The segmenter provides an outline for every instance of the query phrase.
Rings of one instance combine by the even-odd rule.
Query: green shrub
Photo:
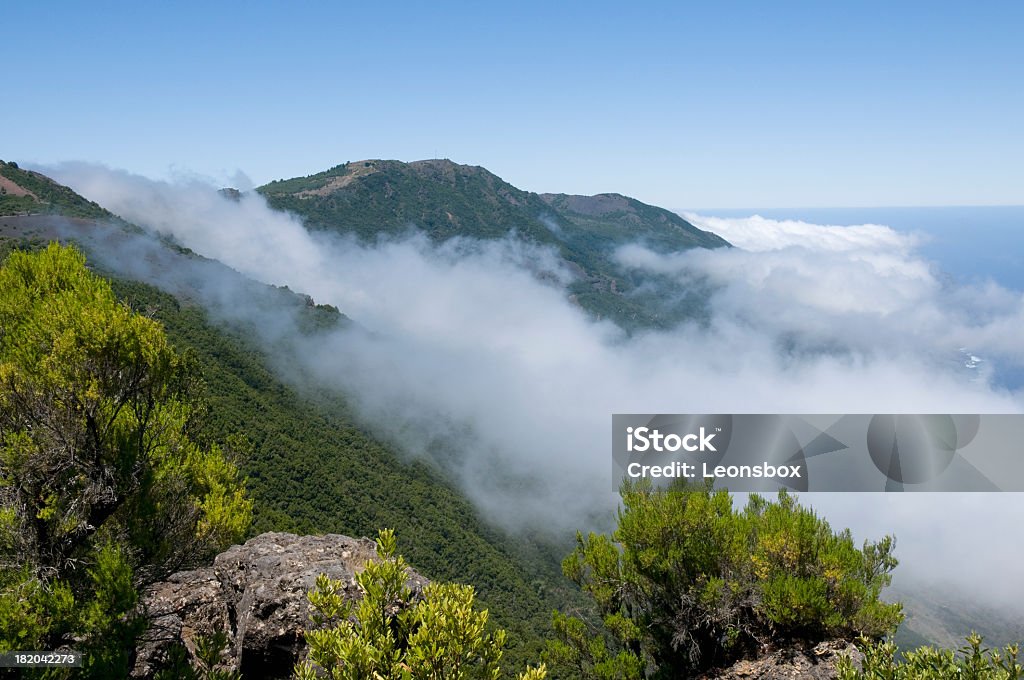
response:
[[[902,617],[900,605],[883,603],[878,597],[896,563],[891,536],[856,548],[849,531],[834,532],[826,522],[783,491],[774,502],[752,494],[744,510],[735,510],[729,493],[706,486],[680,484],[667,491],[656,491],[645,485],[624,485],[618,527],[614,535],[577,535],[577,549],[563,562],[564,573],[593,598],[601,625],[592,624],[582,618],[555,614],[554,625],[557,639],[548,646],[552,665],[592,678],[675,677],[733,661],[753,652],[767,640],[814,641],[829,638],[879,638],[895,629]]]
[[[344,597],[344,584],[320,575],[316,589],[308,596],[314,611],[314,629],[305,633],[309,649],[308,660],[296,665],[295,676],[298,680],[313,680],[324,677],[340,680],[375,678],[382,680],[445,680],[496,679],[501,675],[500,663],[506,638],[504,630],[487,631],[488,612],[474,610],[474,592],[472,586],[432,583],[424,589],[423,598],[416,601],[407,585],[408,567],[403,558],[396,554],[397,543],[393,530],[380,531],[377,543],[379,560],[369,562],[356,578],[363,597],[354,605]],[[543,680],[546,670],[542,667],[525,670],[519,680]]]
[[[172,350],[160,325],[117,302],[109,283],[86,270],[84,257],[75,250],[52,245],[37,253],[13,252],[0,268],[0,650],[52,649],[71,644],[86,653],[85,677],[125,677],[134,640],[146,624],[138,609],[138,589],[178,569],[193,565],[245,534],[252,514],[236,467],[219,447],[197,443],[194,392],[197,379],[192,362]]]

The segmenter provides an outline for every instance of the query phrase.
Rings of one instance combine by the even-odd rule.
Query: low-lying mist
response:
[[[617,412],[714,413],[1020,413],[1022,396],[996,381],[997,367],[1024,363],[1024,296],[994,285],[959,287],[916,253],[917,239],[882,226],[834,227],[756,219],[689,218],[733,242],[738,248],[663,254],[636,243],[618,250],[620,266],[709,288],[708,319],[668,330],[628,334],[607,321],[597,322],[569,301],[562,285],[572,277],[554,252],[510,239],[488,242],[457,239],[438,246],[417,235],[365,244],[327,232],[309,232],[298,218],[271,209],[252,191],[235,202],[200,181],[160,182],[97,166],[73,164],[43,170],[126,219],[229,266],[253,279],[309,294],[318,302],[334,304],[357,323],[347,329],[311,337],[297,333],[288,318],[269,318],[214,280],[195,284],[219,290],[211,313],[256,320],[268,344],[304,365],[303,375],[345,392],[366,425],[410,455],[431,456],[457,477],[468,495],[491,517],[510,528],[603,528],[616,499],[611,481],[610,415]],[[851,526],[859,539],[897,534],[898,578],[952,579],[962,589],[1002,602],[1024,600],[1019,532],[1024,500],[1021,494],[807,494],[804,498],[838,526]],[[125,255],[140,276],[160,285],[160,275],[145,270],[147,259]],[[965,351],[985,359],[974,368],[965,367]]]

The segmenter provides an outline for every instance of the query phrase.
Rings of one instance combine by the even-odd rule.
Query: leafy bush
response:
[[[325,676],[337,680],[360,680],[364,678],[436,680],[496,679],[501,675],[500,662],[506,637],[503,630],[487,632],[488,612],[474,610],[474,592],[471,586],[431,583],[424,590],[422,599],[414,602],[412,592],[407,586],[407,563],[396,553],[397,543],[393,530],[380,531],[377,542],[379,561],[370,561],[356,579],[363,596],[356,605],[344,597],[345,584],[320,575],[316,588],[308,597],[313,608],[315,629],[306,633],[310,659],[297,665],[294,676],[299,680],[314,680]],[[525,670],[519,680],[543,680],[547,672],[542,667]]]
[[[838,665],[839,680],[848,680],[1017,680],[1024,677],[1024,667],[1018,661],[1019,645],[1011,645],[1002,650],[991,650],[984,647],[982,637],[972,633],[967,639],[967,645],[961,648],[959,656],[953,650],[925,647],[904,654],[902,660],[898,658],[896,645],[891,642],[875,643],[866,639],[860,646],[865,656],[859,669],[850,658],[843,658]]]
[[[192,361],[173,352],[160,325],[118,303],[108,283],[88,271],[81,253],[55,244],[38,253],[13,252],[0,269],[0,649],[55,649],[69,642],[86,652],[86,677],[125,676],[134,639],[145,625],[137,606],[139,587],[201,560],[245,534],[252,515],[236,467],[220,447],[197,444],[194,408],[195,373]]]
[[[877,639],[895,629],[902,617],[900,605],[883,603],[878,597],[896,563],[891,536],[857,549],[848,531],[834,532],[826,522],[782,491],[775,503],[753,494],[742,511],[735,510],[728,491],[682,483],[666,491],[655,491],[648,485],[624,485],[618,528],[614,535],[577,535],[577,549],[562,563],[565,574],[592,596],[602,625],[596,627],[583,618],[556,614],[553,622],[557,638],[548,648],[553,665],[593,678],[675,677],[733,661],[755,651],[768,642],[866,637]]]

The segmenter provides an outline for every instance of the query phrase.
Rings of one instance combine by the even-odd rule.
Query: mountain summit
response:
[[[448,160],[428,160],[406,163],[390,160],[366,160],[346,163],[307,177],[273,182],[258,189],[273,206],[302,214],[315,227],[351,232],[370,239],[381,233],[397,233],[414,224],[434,239],[441,240],[458,235],[486,238],[499,238],[516,229],[522,236],[544,243],[554,242],[552,236],[540,219],[549,208],[538,196],[518,189],[481,167],[460,165]]]
[[[257,189],[273,207],[299,214],[313,228],[355,235],[370,242],[382,235],[399,235],[416,229],[438,243],[454,237],[497,239],[513,236],[554,249],[578,275],[568,290],[578,304],[598,318],[610,318],[625,328],[669,326],[694,313],[697,300],[680,297],[681,302],[671,310],[633,293],[645,282],[615,263],[615,250],[626,244],[639,242],[661,252],[729,246],[724,239],[698,228],[672,212],[615,193],[586,196],[530,193],[514,186],[482,167],[457,164],[444,158],[407,163],[393,160],[365,160],[345,163],[314,175],[272,182]]]

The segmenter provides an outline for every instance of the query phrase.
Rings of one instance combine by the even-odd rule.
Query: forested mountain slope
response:
[[[270,530],[372,536],[381,528],[395,528],[409,562],[433,579],[470,584],[477,588],[481,605],[490,608],[494,622],[510,631],[509,660],[536,658],[553,609],[574,598],[574,589],[561,578],[558,565],[564,548],[548,541],[511,536],[487,524],[470,502],[428,462],[405,459],[356,424],[343,397],[286,383],[276,376],[266,347],[258,346],[248,320],[214,321],[202,305],[206,294],[198,280],[216,281],[218,287],[244,288],[246,304],[260,308],[261,319],[275,318],[312,334],[349,322],[337,310],[290,291],[252,282],[223,266],[166,243],[159,243],[111,220],[67,219],[54,214],[0,217],[0,260],[14,248],[36,249],[58,236],[82,246],[95,270],[113,280],[115,292],[130,305],[162,323],[174,348],[193,355],[203,380],[202,436],[210,442],[232,441],[244,453],[238,462],[254,502],[251,535]],[[118,253],[130,252],[134,240],[145,240],[139,249],[146,266],[141,269],[116,262]],[[166,285],[174,294],[126,277],[128,272],[144,273]]]

